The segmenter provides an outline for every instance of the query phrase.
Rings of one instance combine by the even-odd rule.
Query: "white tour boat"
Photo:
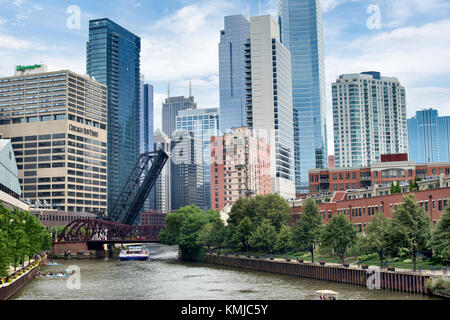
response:
[[[119,255],[120,260],[147,260],[149,257],[149,250],[145,247],[143,245],[137,244],[130,244],[125,246],[125,249],[121,250],[121,251]]]
[[[318,290],[320,291],[316,291],[316,293],[318,296],[318,300],[337,300],[337,296],[340,294],[337,292],[335,292],[331,290]]]

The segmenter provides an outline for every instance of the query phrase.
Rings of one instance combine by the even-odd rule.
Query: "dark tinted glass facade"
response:
[[[87,44],[87,73],[101,83],[107,85],[108,91],[108,207],[114,205],[114,201],[121,191],[139,155],[140,139],[139,107],[140,103],[140,38],[108,19],[99,19],[89,21],[89,40]]]

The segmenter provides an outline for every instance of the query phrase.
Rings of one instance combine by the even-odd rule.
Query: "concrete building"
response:
[[[158,212],[167,213],[171,211],[171,160],[169,159],[162,170],[160,175],[157,180],[149,196],[150,200],[150,206],[153,210]],[[154,150],[157,151],[162,150],[166,152],[171,157],[171,139],[166,135],[159,129],[156,129],[154,136]]]
[[[204,204],[206,210],[210,209],[211,202],[210,167],[211,160],[210,157],[210,141],[211,137],[219,135],[219,112],[218,108],[202,108],[198,109],[193,109],[179,110],[176,122],[176,130],[187,130],[193,133],[195,137],[201,139],[202,145],[202,160],[203,166],[204,192]]]
[[[107,87],[108,93],[108,107],[107,111],[108,127],[108,200],[109,206],[113,206],[135,165],[140,153],[140,123],[139,119],[140,113],[140,56],[141,42],[140,38],[108,18],[89,20],[89,38],[86,48],[86,69],[88,74]]]
[[[223,136],[211,137],[211,190],[212,200],[211,205],[212,209],[221,211],[225,207],[229,207],[240,198],[256,195],[271,194],[270,163],[270,147],[263,138],[254,137],[250,129],[244,127],[242,128],[237,128]]]
[[[401,85],[397,78],[387,77],[382,77],[379,72],[365,72],[358,74],[343,74],[332,85],[335,161],[335,167],[347,167],[368,166],[372,163],[378,163],[382,154],[401,153],[408,153],[408,141],[405,90]]]
[[[337,191],[341,191],[363,189],[369,189],[382,186],[390,188],[392,182],[402,182],[407,185],[412,180],[419,179],[424,180],[432,178],[437,178],[442,174],[446,177],[450,177],[450,162],[432,163],[422,164],[407,160],[407,156],[406,154],[398,159],[387,158],[378,163],[372,163],[370,166],[327,169],[314,169],[309,171],[310,185],[310,195],[330,195]]]
[[[18,176],[18,170],[12,146],[10,140],[2,139],[1,134],[0,135],[0,204],[9,209],[17,208],[22,210],[29,211],[29,206],[21,198],[22,193]]]
[[[22,197],[33,203],[46,200],[56,210],[75,212],[98,212],[107,210],[107,90],[105,86],[87,76],[82,76],[67,70],[47,72],[45,66],[37,68],[22,67],[15,76],[0,79],[0,117],[1,121],[0,130],[6,138],[11,140],[19,172],[19,179],[23,192]]]
[[[409,155],[410,159],[421,163],[430,162],[446,162],[450,161],[450,116],[438,117],[438,110],[432,109],[426,109],[416,112],[416,116],[408,120]]]
[[[295,175],[296,193],[308,193],[308,169],[318,169],[327,167],[327,153],[326,100],[325,78],[322,9],[319,0],[278,0],[278,11],[281,36],[281,43],[291,52],[292,82],[292,89],[294,116]]]
[[[245,62],[246,58],[244,50],[246,42],[250,36],[250,23],[243,15],[234,15],[224,17],[224,29],[220,31],[219,56],[219,77],[220,99],[220,130],[222,134],[233,128],[247,126],[246,115],[246,91],[245,87],[246,83]]]
[[[271,154],[271,183],[272,193],[277,193],[286,198],[295,198],[295,178],[293,113],[292,98],[291,55],[280,41],[279,26],[270,15],[251,17],[250,30],[250,38],[246,43],[246,98],[247,126],[253,130],[259,137],[264,137],[270,146]]]
[[[192,96],[190,91],[190,96],[187,98],[183,96],[174,97],[170,97],[170,92],[168,92],[168,96],[162,106],[162,132],[168,136],[171,137],[176,130],[176,118],[180,110],[191,109],[197,109],[197,105],[194,101],[194,97]]]
[[[182,207],[193,204],[202,209],[206,207],[204,201],[204,189],[202,153],[202,141],[192,133],[186,130],[176,130],[171,138],[171,170],[170,174],[171,180],[171,209],[176,210]]]

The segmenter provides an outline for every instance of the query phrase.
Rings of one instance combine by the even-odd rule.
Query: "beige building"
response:
[[[6,139],[11,139],[19,172],[19,179],[22,190],[22,197],[36,207],[45,201],[57,210],[72,212],[93,212],[106,211],[107,205],[107,87],[86,76],[82,76],[68,70],[46,72],[45,66],[36,65],[27,67],[17,67],[16,76],[0,78],[0,131]]]

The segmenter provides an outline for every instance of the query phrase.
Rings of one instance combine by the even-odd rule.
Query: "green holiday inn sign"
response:
[[[24,66],[18,65],[16,68],[17,71],[22,71],[27,70],[40,68],[41,66],[42,65],[34,64],[36,65]]]

